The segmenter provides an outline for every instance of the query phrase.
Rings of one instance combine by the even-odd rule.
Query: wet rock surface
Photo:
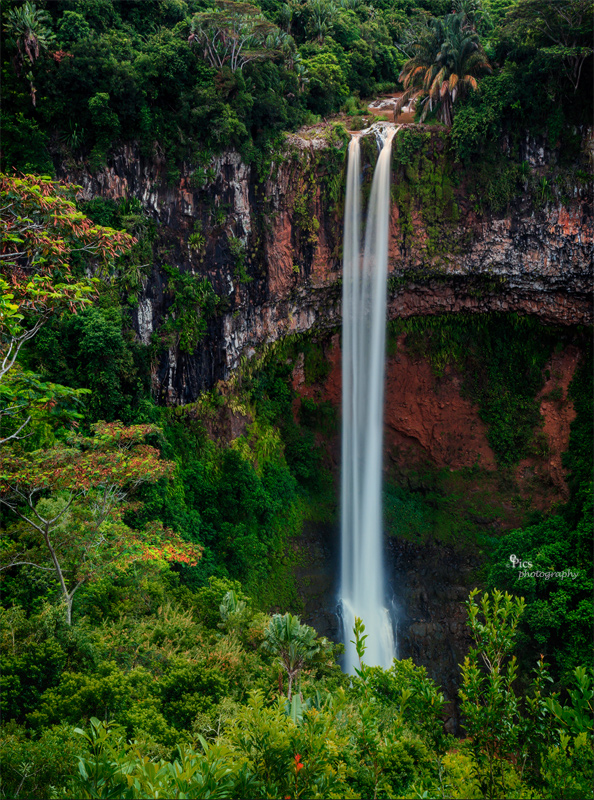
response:
[[[337,577],[339,570],[339,531],[337,525],[322,523],[307,522],[298,541],[298,545],[301,556],[301,561],[294,571],[297,589],[303,602],[303,611],[301,615],[303,621],[315,628],[319,635],[324,636],[334,641],[340,641],[341,636],[340,619],[338,614]]]
[[[448,702],[446,725],[449,732],[456,734],[459,729],[459,713],[457,695],[460,678],[460,667],[471,643],[466,622],[465,602],[471,589],[476,585],[476,576],[481,560],[475,553],[461,551],[446,545],[435,543],[419,544],[402,539],[388,538],[386,544],[389,567],[388,571],[393,613],[397,620],[397,655],[399,659],[411,658],[415,664],[425,667],[429,676],[440,686]],[[305,557],[295,572],[298,590],[304,604],[302,619],[317,629],[318,633],[339,642],[342,634],[337,606],[338,534],[336,526],[319,524],[306,526],[298,544]]]
[[[221,300],[217,314],[208,320],[207,333],[190,354],[174,346],[163,351],[153,369],[153,390],[162,403],[179,404],[194,401],[202,391],[229,377],[244,357],[250,359],[261,345],[275,341],[288,334],[337,327],[341,312],[341,255],[342,233],[340,202],[333,201],[325,188],[338,169],[326,160],[337,147],[321,132],[309,139],[295,135],[287,136],[285,151],[276,155],[266,176],[242,162],[237,152],[228,151],[214,158],[206,171],[184,163],[177,179],[169,181],[164,161],[142,157],[135,145],[123,146],[100,172],[92,175],[84,165],[58,165],[58,175],[82,186],[81,198],[138,199],[157,224],[154,264],[133,317],[139,339],[147,344],[165,316],[172,301],[161,267],[165,262],[197,275],[208,277]],[[391,209],[390,286],[389,317],[498,311],[532,314],[554,324],[592,323],[592,190],[577,189],[565,204],[549,203],[537,209],[523,199],[502,215],[477,214],[460,186],[455,194],[461,217],[455,225],[443,222],[444,241],[452,242],[451,252],[441,245],[441,255],[428,256],[429,230],[416,210],[412,215],[412,232],[405,232],[396,202]],[[538,165],[554,159],[554,154],[537,142],[527,141],[526,152]],[[239,275],[230,242],[235,239],[244,250],[246,281]],[[187,242],[197,224],[204,233],[204,245],[198,253]],[[433,150],[443,149],[443,143],[437,138]]]
[[[432,543],[419,545],[403,540],[389,539],[387,544],[391,567],[390,580],[398,616],[398,658],[412,658],[415,664],[425,667],[429,676],[440,686],[449,703],[449,716],[446,722],[449,732],[457,734],[459,723],[457,695],[460,678],[460,667],[471,643],[466,623],[466,612],[464,604],[474,584],[474,574],[479,562],[475,556],[444,545]]]

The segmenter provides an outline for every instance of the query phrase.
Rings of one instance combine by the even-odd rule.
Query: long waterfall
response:
[[[360,203],[360,152],[358,136],[353,137],[349,146],[344,227],[343,272],[342,404],[341,539],[341,597],[345,642],[346,668],[351,674],[358,663],[355,647],[351,642],[355,616],[362,618],[368,635],[365,662],[370,665],[389,666],[394,656],[394,640],[391,619],[385,604],[385,586],[382,548],[382,458],[386,301],[390,191],[390,167],[391,145],[395,130],[389,129],[375,168],[367,216],[364,256],[361,260],[360,235],[361,220]]]

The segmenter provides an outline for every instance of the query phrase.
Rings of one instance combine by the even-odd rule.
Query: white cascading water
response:
[[[386,297],[390,195],[390,168],[391,146],[395,129],[389,129],[376,165],[369,202],[363,260],[360,247],[360,152],[358,136],[353,137],[349,146],[344,227],[343,272],[341,539],[341,599],[345,640],[345,667],[351,674],[359,663],[355,648],[351,642],[355,616],[360,617],[365,625],[367,635],[365,664],[389,667],[395,654],[394,637],[390,615],[385,606],[385,586],[383,560],[382,490],[382,462]]]

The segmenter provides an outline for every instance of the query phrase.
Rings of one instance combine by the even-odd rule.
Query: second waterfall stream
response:
[[[374,666],[389,667],[395,654],[392,620],[385,604],[382,509],[382,463],[386,310],[391,149],[395,128],[387,131],[375,169],[368,207],[363,256],[360,247],[361,217],[361,175],[359,138],[354,135],[349,145],[344,226],[343,271],[342,374],[341,555],[341,598],[345,643],[345,668],[351,674],[358,665],[357,651],[352,643],[355,617],[361,617],[367,633],[365,663]]]

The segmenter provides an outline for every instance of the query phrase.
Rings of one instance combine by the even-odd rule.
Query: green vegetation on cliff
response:
[[[522,600],[496,591],[467,603],[474,648],[462,667],[461,706],[469,739],[459,743],[443,731],[444,696],[423,670],[407,660],[395,661],[389,670],[365,666],[365,628],[358,623],[354,632],[361,661],[352,681],[336,665],[332,646],[289,614],[270,617],[257,611],[238,585],[217,579],[195,592],[182,587],[172,574],[143,572],[124,576],[104,604],[99,626],[90,616],[67,629],[48,604],[29,617],[15,607],[1,611],[0,632],[4,659],[2,796],[13,797],[22,790],[26,797],[230,797],[409,797],[446,795],[455,798],[534,797],[591,798],[592,752],[592,673],[584,668],[574,670],[569,700],[550,692],[546,665],[540,658],[532,681],[522,696],[513,689],[517,666],[513,652],[518,622],[525,607]],[[295,690],[291,698],[286,676],[291,674]]]
[[[452,126],[453,138],[460,158],[471,159],[488,154],[503,131],[516,142],[526,129],[548,134],[550,147],[559,144],[570,159],[580,138],[572,127],[586,124],[591,115],[591,5],[584,0],[515,0],[509,3],[432,0],[340,0],[261,0],[253,5],[225,0],[64,0],[60,2],[8,0],[3,10],[3,129],[2,166],[52,174],[54,161],[87,162],[93,171],[103,165],[110,152],[121,143],[137,141],[146,156],[166,160],[168,179],[176,180],[181,157],[203,165],[211,154],[232,145],[250,159],[269,150],[277,135],[340,110],[360,117],[359,99],[398,88],[400,80],[426,78],[419,101],[430,91],[432,99],[423,106],[428,121],[442,118]]]

